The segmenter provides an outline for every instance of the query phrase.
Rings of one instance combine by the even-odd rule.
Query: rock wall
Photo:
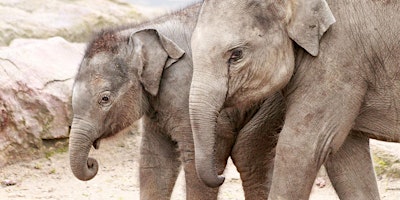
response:
[[[0,166],[22,159],[41,156],[43,151],[43,140],[59,139],[68,137],[69,128],[71,116],[71,94],[74,76],[77,71],[80,62],[84,51],[84,44],[78,44],[70,43],[60,37],[56,37],[45,40],[31,39],[18,39],[13,41],[9,47],[4,47],[0,49]]]
[[[110,26],[135,22],[143,18],[133,6],[120,0],[11,0],[0,2],[0,148],[0,167],[14,162],[41,157],[45,155],[46,149],[60,139],[66,145],[72,116],[71,105],[71,95],[74,78],[85,49],[85,45],[93,31]]]

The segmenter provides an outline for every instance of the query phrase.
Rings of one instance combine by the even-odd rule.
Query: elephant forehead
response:
[[[91,58],[84,58],[80,66],[76,79],[79,80],[86,81],[94,75],[92,74],[105,74],[104,71],[109,66],[111,65],[111,56],[105,53],[100,53]]]
[[[200,18],[198,23],[192,36],[192,45],[193,51],[200,50],[203,52],[209,52],[207,51],[215,52],[215,50],[227,50],[247,44],[252,41],[256,41],[259,36],[265,35],[266,30],[262,27],[258,26],[254,26],[254,19],[251,19],[251,17],[246,17],[249,19],[243,18],[225,17],[220,20],[208,20]]]
[[[102,74],[94,73],[93,74],[89,74],[85,79],[80,79],[75,81],[73,89],[73,102],[75,97],[76,98],[75,100],[82,98],[87,98],[95,96],[98,93],[103,90],[110,90],[111,88],[111,82],[104,78]]]
[[[231,43],[240,39],[241,38],[234,34],[226,34],[218,33],[216,28],[213,33],[206,29],[210,29],[209,27],[205,27],[205,29],[199,28],[193,36],[192,39],[192,47],[194,52],[199,51],[203,53],[211,52],[215,52],[215,50],[219,50],[224,47]]]
[[[207,26],[199,27],[194,33],[192,37],[192,48],[193,56],[197,56],[197,54],[206,54],[209,56],[220,56],[220,54],[224,54],[229,51],[235,48],[244,46],[249,47],[254,43],[259,40],[259,35],[263,35],[260,29],[248,29],[240,33],[240,29],[234,29],[230,31],[231,27],[223,25],[225,26],[217,26],[217,28],[213,28],[213,26]]]
[[[76,79],[88,82],[98,82],[100,78],[112,81],[110,80],[117,81],[122,78],[127,78],[126,66],[127,66],[126,60],[121,58],[121,55],[111,55],[108,53],[104,52],[97,54],[91,58],[87,58],[82,62],[81,67]]]
[[[112,63],[112,55],[109,54],[111,53],[102,52],[97,54],[88,60],[86,68],[95,71],[99,71],[102,69],[107,69]]]
[[[81,81],[77,81],[79,82],[75,82],[73,89],[72,98],[72,106],[74,111],[82,110],[83,108],[88,107],[90,103],[89,103],[92,98],[90,98],[91,94],[87,84]]]

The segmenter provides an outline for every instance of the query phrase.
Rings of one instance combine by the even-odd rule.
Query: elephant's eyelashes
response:
[[[228,61],[229,65],[230,64],[234,63],[240,60],[240,58],[241,60],[243,56],[243,52],[242,49],[233,49],[230,57]]]

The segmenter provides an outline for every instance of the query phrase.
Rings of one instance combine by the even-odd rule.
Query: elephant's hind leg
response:
[[[325,165],[330,179],[340,199],[347,200],[380,200],[378,188],[370,154],[369,139],[357,132],[352,131],[338,151],[334,154],[330,156]]]

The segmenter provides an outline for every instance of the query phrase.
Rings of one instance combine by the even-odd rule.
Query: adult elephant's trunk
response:
[[[194,139],[195,151],[195,161],[197,173],[199,177],[204,183],[210,187],[219,187],[224,181],[224,177],[217,174],[214,151],[215,151],[216,126],[218,115],[224,103],[227,93],[227,72],[223,73],[217,73],[218,70],[213,73],[207,73],[194,69],[190,93],[189,104],[190,117]]]
[[[74,118],[71,129],[70,137],[69,142],[70,166],[73,173],[79,180],[86,181],[91,179],[97,174],[98,168],[98,164],[96,160],[92,158],[88,157],[89,152],[92,145],[95,139],[94,136],[95,131],[93,127],[86,122],[80,119]]]

